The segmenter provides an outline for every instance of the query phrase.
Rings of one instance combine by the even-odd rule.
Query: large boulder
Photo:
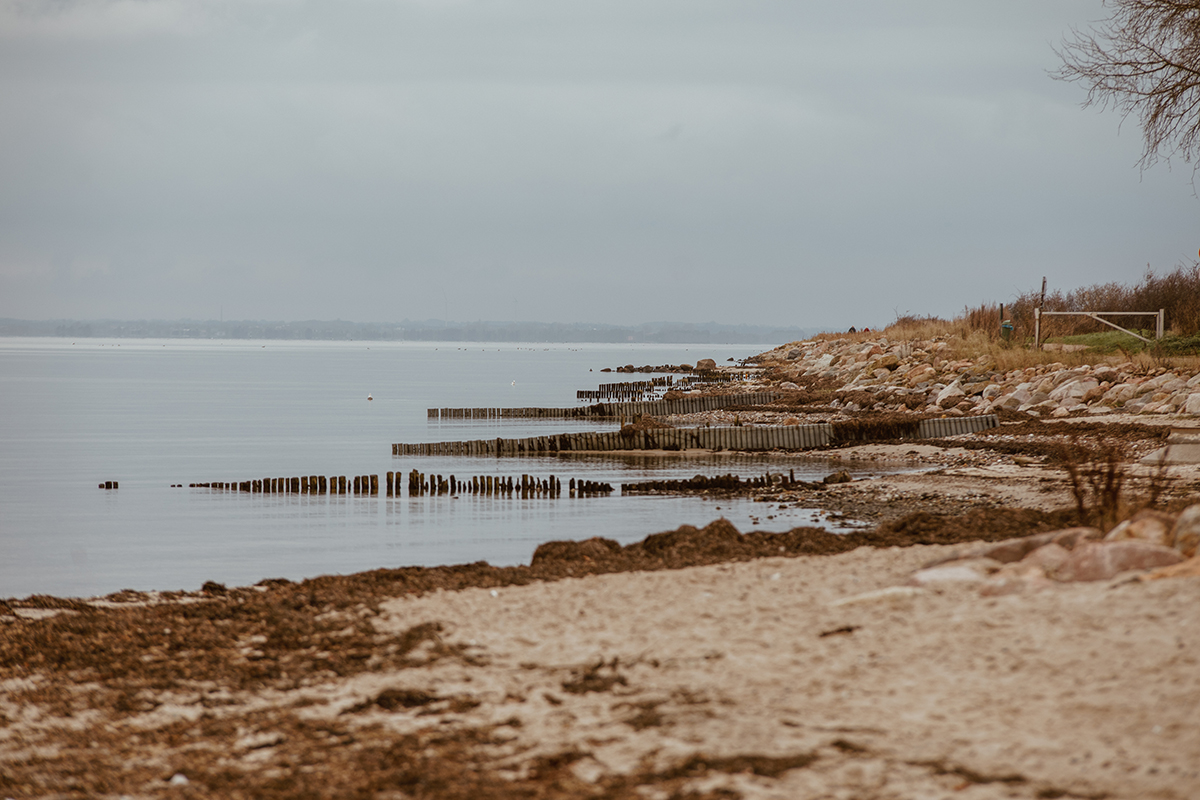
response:
[[[717,366],[715,360],[710,358],[705,359],[701,359],[697,362],[696,367],[697,370],[714,370]]]
[[[1195,504],[1186,508],[1179,516],[1172,531],[1172,544],[1175,549],[1188,558],[1196,556],[1200,547],[1200,504]]]
[[[1104,537],[1106,541],[1139,540],[1171,548],[1174,543],[1174,527],[1177,519],[1172,515],[1147,509],[1139,512],[1116,526]]]
[[[1126,403],[1135,397],[1138,391],[1138,385],[1131,383],[1121,383],[1111,387],[1101,398],[1102,402],[1110,403],[1119,405]]]
[[[1124,540],[1108,542],[1088,542],[1077,546],[1068,559],[1054,572],[1053,577],[1060,581],[1088,581],[1107,580],[1125,571],[1140,571],[1182,562],[1185,558],[1176,550],[1140,540]]]
[[[1069,559],[1071,551],[1060,545],[1052,542],[1034,550],[1025,556],[1018,564],[1035,566],[1048,575],[1053,573],[1057,570]]]
[[[895,370],[900,364],[900,360],[898,356],[893,353],[889,353],[883,355],[871,362],[870,366],[874,369],[880,369]]]
[[[944,407],[951,407],[957,405],[966,394],[961,387],[959,381],[955,381],[950,385],[941,390],[937,395],[934,403],[939,406]]]
[[[1066,550],[1071,550],[1083,541],[1101,539],[1102,533],[1099,529],[1090,527],[1073,527],[978,546],[967,551],[953,551],[947,556],[925,564],[923,568],[929,568],[950,562],[969,559],[989,559],[1005,564],[1018,562],[1036,550],[1053,543]]]
[[[914,368],[905,374],[905,382],[912,387],[930,380],[936,375],[936,370],[931,366],[927,364],[922,364]]]
[[[1093,378],[1080,378],[1064,383],[1049,393],[1049,398],[1062,405],[1070,406],[1079,404],[1083,397],[1099,386],[1098,382]]]

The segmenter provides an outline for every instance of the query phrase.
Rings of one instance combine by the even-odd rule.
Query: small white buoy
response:
[[[369,402],[373,400],[373,396],[369,394],[367,398]]]
[[[513,380],[511,384],[513,386],[517,385],[516,384],[515,380]]]

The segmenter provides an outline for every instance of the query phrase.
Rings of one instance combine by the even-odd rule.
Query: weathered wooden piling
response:
[[[760,451],[775,450],[795,451],[827,446],[836,441],[868,441],[878,438],[889,438],[868,430],[850,430],[826,423],[807,425],[747,426],[665,429],[625,432],[577,433],[519,439],[504,439],[393,445],[393,455],[460,455],[466,453],[501,456],[577,451],[645,450],[680,450],[691,449]],[[938,438],[977,432],[998,426],[995,415],[976,416],[929,419],[914,423],[906,438]]]
[[[526,407],[520,408],[427,408],[427,416],[432,419],[572,418],[600,418],[635,417],[641,414],[662,415],[693,413],[712,410],[731,405],[755,405],[771,402],[781,396],[777,393],[759,392],[684,398],[670,401],[662,400],[638,402],[598,403],[593,405],[563,408]]]

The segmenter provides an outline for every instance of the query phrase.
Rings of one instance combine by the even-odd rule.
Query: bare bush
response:
[[[1012,315],[1019,337],[1033,337],[1033,310],[1041,305],[1044,311],[1098,311],[1153,312],[1165,309],[1168,328],[1173,332],[1186,337],[1200,332],[1200,261],[1189,265],[1182,265],[1166,275],[1157,275],[1148,268],[1138,284],[1130,286],[1114,282],[1083,287],[1066,293],[1054,292],[1046,296],[1043,304],[1039,290],[1022,294],[1011,305]],[[1109,330],[1107,326],[1086,317],[1054,318],[1042,319],[1043,336],[1069,336]],[[1130,325],[1145,327],[1150,326],[1150,317],[1140,321],[1131,320]]]
[[[1171,480],[1165,465],[1161,465],[1147,477],[1141,478],[1134,476],[1124,455],[1124,445],[1119,442],[1103,441],[1092,444],[1074,436],[1058,451],[1058,459],[1067,476],[1076,506],[1078,524],[1095,526],[1105,531],[1111,530],[1116,524],[1142,509],[1152,507],[1165,495]]]

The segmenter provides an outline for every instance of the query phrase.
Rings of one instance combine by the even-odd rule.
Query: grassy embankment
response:
[[[893,341],[940,338],[948,342],[954,357],[975,359],[985,355],[990,356],[998,370],[1004,371],[1057,362],[1069,366],[1107,362],[1131,362],[1147,368],[1161,367],[1200,370],[1200,262],[1160,277],[1148,272],[1135,287],[1114,283],[1087,286],[1067,293],[1057,292],[1047,294],[1043,304],[1039,290],[1027,292],[1003,306],[1003,317],[1014,326],[1008,341],[1001,337],[1001,304],[984,303],[949,320],[937,317],[901,316],[884,330],[853,334],[837,333],[822,334],[815,338],[856,338],[866,342],[882,335]],[[1137,312],[1165,310],[1166,332],[1162,340],[1149,344],[1087,317],[1042,317],[1042,343],[1069,346],[1065,349],[1033,351],[1034,309],[1040,305],[1045,311],[1108,311]],[[1152,317],[1138,318],[1125,317],[1112,320],[1153,340],[1154,330],[1139,327],[1152,321]]]

